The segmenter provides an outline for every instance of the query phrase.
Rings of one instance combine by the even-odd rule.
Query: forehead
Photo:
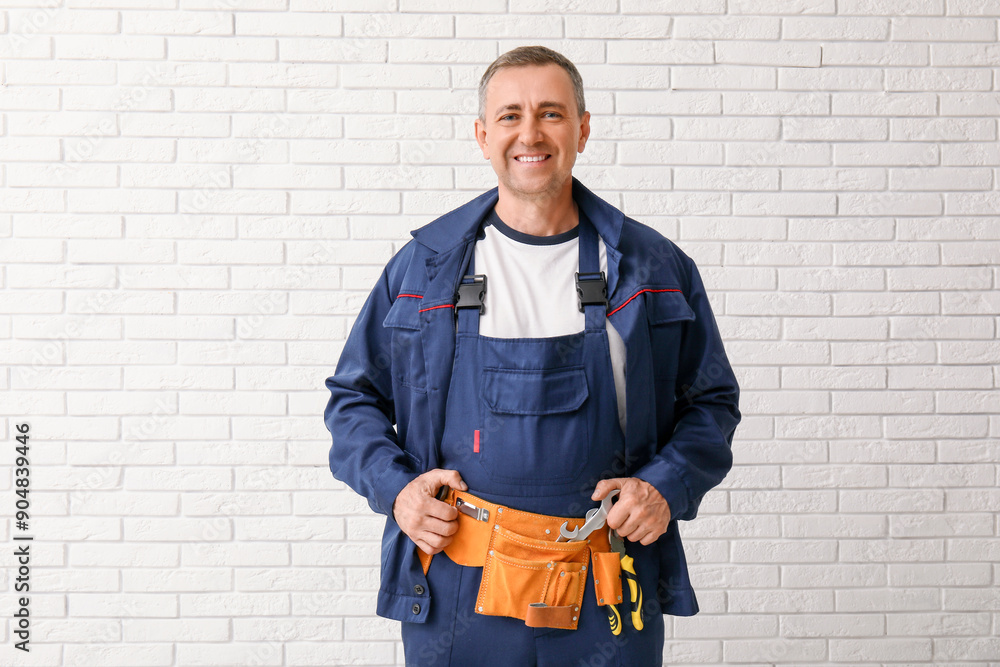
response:
[[[517,98],[526,97],[530,98],[536,95],[544,95],[546,99],[558,99],[568,105],[574,98],[573,86],[568,73],[557,64],[551,63],[543,65],[532,65],[503,68],[495,73],[488,83],[486,92],[488,108],[496,105],[523,101]]]

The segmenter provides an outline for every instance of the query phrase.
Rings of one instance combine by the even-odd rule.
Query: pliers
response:
[[[621,562],[621,570],[630,591],[631,615],[631,622],[636,631],[641,631],[644,627],[642,616],[643,595],[641,586],[638,581],[633,558],[626,554],[624,542],[615,529],[609,529],[609,539],[612,550],[619,554]],[[608,614],[613,634],[619,634],[621,625],[620,616],[613,605],[608,605]]]

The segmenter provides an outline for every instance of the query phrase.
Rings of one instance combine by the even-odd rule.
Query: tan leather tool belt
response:
[[[468,493],[451,489],[444,501],[458,508],[458,530],[445,552],[456,564],[471,567],[483,567],[483,572],[475,611],[480,614],[514,617],[525,621],[528,626],[576,630],[583,600],[588,566],[592,571],[598,605],[621,603],[620,557],[611,548],[606,527],[595,530],[584,540],[556,542],[563,524],[570,530],[584,524],[584,519],[551,516],[521,511],[488,502]],[[432,557],[418,550],[424,573],[428,571]]]

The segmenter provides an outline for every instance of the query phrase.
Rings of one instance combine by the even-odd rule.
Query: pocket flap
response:
[[[484,369],[482,391],[484,400],[494,413],[529,415],[543,415],[570,412],[578,409],[588,397],[587,379],[583,367],[535,370],[501,369]]]
[[[419,311],[423,299],[411,297],[397,297],[383,321],[383,327],[419,330]]]
[[[678,291],[650,291],[645,294],[648,320],[650,324],[658,324],[695,319],[695,313],[688,304],[682,292]]]

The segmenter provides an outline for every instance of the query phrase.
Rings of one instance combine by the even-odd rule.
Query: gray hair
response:
[[[502,69],[513,67],[522,67],[532,65],[540,65],[555,64],[560,66],[568,73],[573,87],[578,114],[581,116],[586,112],[585,105],[583,83],[581,75],[573,63],[563,55],[553,50],[543,46],[523,46],[511,50],[498,57],[485,71],[480,81],[478,90],[479,104],[479,119],[485,123],[485,106],[487,85],[494,75]]]

